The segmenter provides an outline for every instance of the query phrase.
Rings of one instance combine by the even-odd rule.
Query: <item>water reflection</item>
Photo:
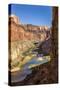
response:
[[[49,61],[50,60],[50,56],[42,57],[42,54],[40,57],[40,55],[36,57],[35,57],[24,65],[22,70],[20,71],[15,72],[11,74],[12,76],[11,77],[11,81],[14,82],[19,82],[25,79],[27,76],[28,75],[32,73],[32,67],[34,67],[40,65]]]

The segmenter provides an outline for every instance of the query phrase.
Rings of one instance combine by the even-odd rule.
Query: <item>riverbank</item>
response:
[[[17,82],[11,83],[12,86],[27,85],[31,85],[44,84],[51,84],[58,83],[58,69],[56,68],[58,68],[57,64],[58,66],[58,61],[57,60],[53,60],[51,61],[46,63],[38,66],[34,68],[32,68],[32,73],[26,77],[23,81],[19,82],[15,83]]]
[[[19,71],[20,71],[24,68],[27,67],[25,68],[30,69],[40,65],[41,64],[48,62],[52,59],[51,58],[48,54],[48,56],[39,57],[34,55],[30,56],[26,56],[22,63],[19,64],[21,64],[20,67],[16,67],[10,70],[8,70],[12,73]],[[29,61],[29,59],[30,59],[30,60]]]

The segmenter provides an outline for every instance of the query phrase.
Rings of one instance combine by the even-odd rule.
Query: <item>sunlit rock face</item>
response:
[[[9,16],[9,18],[10,20],[15,22],[17,24],[21,23],[19,22],[19,18],[17,17],[18,16],[13,15]]]
[[[11,22],[10,27],[10,31],[9,29],[11,36],[11,41],[22,40],[23,40],[24,34],[24,29],[20,26],[13,22]],[[18,28],[17,29],[17,27],[18,27]]]
[[[9,19],[9,34],[11,35],[10,40],[11,41],[12,41],[21,40],[19,39],[23,40],[24,33],[24,29],[20,24],[19,19],[15,16],[10,16]]]
[[[10,40],[12,41],[21,40],[30,40],[37,41],[35,40],[40,41],[45,41],[47,37],[47,32],[50,32],[48,27],[46,26],[37,26],[30,24],[24,25],[20,23],[18,17],[14,15],[10,15],[12,16],[9,16],[9,33],[11,36]]]

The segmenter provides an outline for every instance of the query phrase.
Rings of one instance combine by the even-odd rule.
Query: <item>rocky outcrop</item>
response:
[[[25,25],[24,25],[20,23],[18,18],[16,16],[12,15],[13,16],[9,16],[9,34],[10,38],[9,36],[10,40],[10,41],[14,41],[18,40],[16,41],[21,40],[28,40],[41,41],[45,41],[48,35],[47,36],[48,33],[47,32],[51,33],[50,32],[50,31],[48,27],[44,26],[37,26],[29,24]]]
[[[17,24],[22,24],[19,22],[19,18],[17,16],[13,15],[11,15],[10,17],[9,15],[9,20],[12,21],[13,21]]]
[[[45,54],[50,54],[52,45],[51,40],[51,38],[49,38],[49,39],[45,41],[40,45],[42,53]]]
[[[52,39],[51,37],[52,41],[52,50],[53,58],[57,60],[58,58],[58,8],[56,7],[54,8],[53,9],[53,14],[52,27]]]

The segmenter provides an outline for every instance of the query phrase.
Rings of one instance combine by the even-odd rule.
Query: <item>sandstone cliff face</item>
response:
[[[47,32],[50,32],[48,28],[49,27],[43,26],[44,27],[40,26],[35,26],[30,24],[24,25],[20,24],[18,18],[15,16],[11,17],[9,17],[9,34],[11,35],[10,40],[10,41],[14,41],[18,40],[16,41],[23,40],[32,40],[36,41],[34,40],[40,41],[38,40],[42,41],[46,40],[47,36]]]
[[[23,40],[23,37],[24,33],[25,33],[23,28],[21,27],[23,26],[20,26],[13,21],[9,23],[9,34],[11,35],[10,40],[13,41],[17,41],[15,40],[19,41],[17,40]]]
[[[19,18],[17,16],[13,15],[11,15],[10,17],[9,15],[9,20],[13,21],[17,24],[22,24],[19,22]]]

